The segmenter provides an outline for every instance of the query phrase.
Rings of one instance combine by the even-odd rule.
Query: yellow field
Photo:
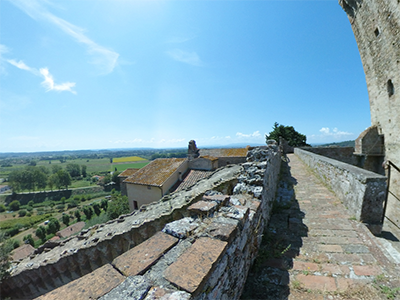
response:
[[[120,163],[131,162],[142,161],[146,160],[146,159],[136,156],[132,156],[130,157],[126,157],[114,158],[113,161],[115,163]]]

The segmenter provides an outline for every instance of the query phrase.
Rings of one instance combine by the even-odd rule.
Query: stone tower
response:
[[[365,74],[369,97],[371,116],[371,125],[370,130],[379,134],[373,147],[375,154],[369,157],[377,156],[376,151],[379,147],[378,143],[381,143],[381,160],[391,161],[400,168],[400,0],[339,0],[339,3],[347,14],[353,30],[358,46]],[[391,188],[400,196],[400,173],[393,172],[390,183]],[[400,203],[395,207],[388,207],[388,213],[398,211],[393,218],[400,222]],[[368,157],[369,149],[361,147],[355,151],[362,156]],[[358,139],[358,145],[363,144],[362,138],[375,135],[363,132]]]

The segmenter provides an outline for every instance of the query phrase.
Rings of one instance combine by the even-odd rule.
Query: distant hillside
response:
[[[318,147],[353,147],[354,149],[355,145],[355,140],[348,140],[350,141],[345,141],[336,143],[332,143],[326,144],[318,145]]]

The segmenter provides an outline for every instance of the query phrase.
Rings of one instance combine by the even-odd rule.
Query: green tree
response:
[[[93,206],[94,213],[98,216],[101,214],[101,211],[99,203],[94,203]]]
[[[46,228],[42,225],[38,227],[35,233],[36,236],[44,242],[46,241]]]
[[[6,236],[5,232],[1,231],[0,234],[0,282],[4,282],[2,281],[9,275],[10,261],[10,259],[9,261],[11,251],[14,249],[12,240],[11,239],[7,239],[7,234]]]
[[[59,165],[52,165],[52,173],[55,174],[63,168]]]
[[[114,194],[113,196],[112,194],[112,199],[108,205],[107,212],[109,219],[114,219],[119,217],[120,215],[129,213],[130,212],[128,198],[125,196],[117,195],[119,194]]]
[[[273,128],[273,130],[267,135],[266,136],[266,140],[274,140],[278,142],[279,142],[279,137],[283,138],[288,142],[290,146],[294,147],[305,146],[309,146],[306,142],[306,136],[296,131],[293,126],[288,126],[280,125],[279,123],[275,122]]]
[[[85,215],[87,220],[90,220],[93,214],[93,211],[91,207],[87,206],[86,205],[83,209],[83,211]]]
[[[67,226],[69,226],[70,220],[70,216],[68,214],[64,214],[63,216],[62,214],[62,222]]]
[[[12,211],[18,211],[20,207],[20,202],[17,200],[12,201],[9,205],[9,209]]]
[[[75,210],[74,214],[77,219],[78,222],[82,221],[81,220],[81,214],[79,210]]]
[[[27,212],[27,211],[23,209],[19,211],[19,217],[23,217],[26,216]]]
[[[49,176],[48,181],[47,183],[49,187],[51,190],[52,192],[53,188],[54,187],[58,187],[59,185],[59,178],[57,174],[53,174]]]
[[[54,234],[58,231],[60,230],[60,224],[58,220],[54,218],[50,218],[52,219],[49,219],[49,222],[46,229],[47,234]]]
[[[73,163],[69,163],[68,165],[67,163],[66,169],[70,176],[73,177],[77,177],[81,175],[81,169],[79,165],[80,164]]]
[[[4,204],[0,204],[0,212],[2,212],[6,211],[6,208]]]
[[[8,180],[9,180],[9,184],[15,193],[16,193],[22,190],[22,184],[23,180],[22,175],[22,171],[20,170],[16,170],[11,172],[10,172]]]
[[[102,182],[104,185],[110,183],[112,180],[112,178],[110,174],[107,174],[107,176],[106,174],[102,180]]]
[[[70,174],[64,170],[60,170],[56,173],[58,177],[58,182],[59,186],[58,186],[59,188],[64,187],[66,188],[64,189],[68,189],[68,186],[71,185],[71,181],[72,181]]]
[[[119,185],[120,181],[119,179],[121,179],[117,176],[122,172],[116,171],[115,171],[112,176],[112,181]]]
[[[45,187],[46,187],[48,178],[47,174],[46,174],[42,171],[40,169],[36,168],[33,172],[34,179],[35,183],[38,188],[39,189],[44,191]]]
[[[31,234],[28,235],[23,237],[23,240],[25,244],[31,244],[29,245],[34,246],[34,240]]]
[[[107,211],[108,205],[108,200],[106,199],[102,199],[100,203],[100,207],[105,211]]]
[[[81,173],[83,177],[87,177],[87,166],[85,165],[81,165]]]

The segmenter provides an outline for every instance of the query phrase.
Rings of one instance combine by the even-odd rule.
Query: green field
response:
[[[75,163],[81,165],[87,165],[87,174],[106,172],[114,171],[116,166],[118,171],[123,171],[128,168],[140,168],[148,164],[149,162],[145,160],[141,160],[140,162],[120,163],[110,163],[110,158],[102,158],[100,159],[67,159],[66,162],[61,163],[59,160],[53,160],[49,161],[45,160],[39,161],[37,162],[37,166],[44,166],[48,168],[51,173],[51,165],[59,165],[64,169],[68,163]],[[25,168],[28,164],[16,164],[11,167],[0,167],[0,178],[7,178],[9,173],[15,170],[21,170]]]
[[[146,159],[136,156],[131,156],[129,157],[124,157],[114,158],[113,161],[115,163],[120,163],[133,162],[142,161],[146,161]]]
[[[145,162],[135,163],[117,164],[113,164],[112,168],[113,168],[114,171],[116,167],[118,169],[116,170],[121,172],[129,168],[132,168],[139,169],[145,166],[150,162],[147,161]]]
[[[128,168],[132,168],[139,169],[143,167],[149,163],[149,161],[142,159],[135,162],[122,163],[110,163],[110,158],[102,158],[98,159],[67,159],[65,162],[61,163],[60,160],[43,160],[37,161],[37,166],[45,166],[51,174],[52,166],[54,165],[58,165],[65,169],[67,164],[71,163],[81,165],[87,165],[87,177],[80,180],[73,180],[69,188],[75,188],[88,187],[96,184],[91,181],[91,176],[96,175],[104,175],[108,172],[112,172],[116,170],[120,172],[124,171]],[[11,167],[0,167],[0,178],[7,178],[12,171],[24,169],[28,164],[15,164]],[[124,160],[128,160],[129,156],[121,159]],[[49,187],[46,187],[46,190],[49,190]],[[139,157],[135,157],[136,160]]]

